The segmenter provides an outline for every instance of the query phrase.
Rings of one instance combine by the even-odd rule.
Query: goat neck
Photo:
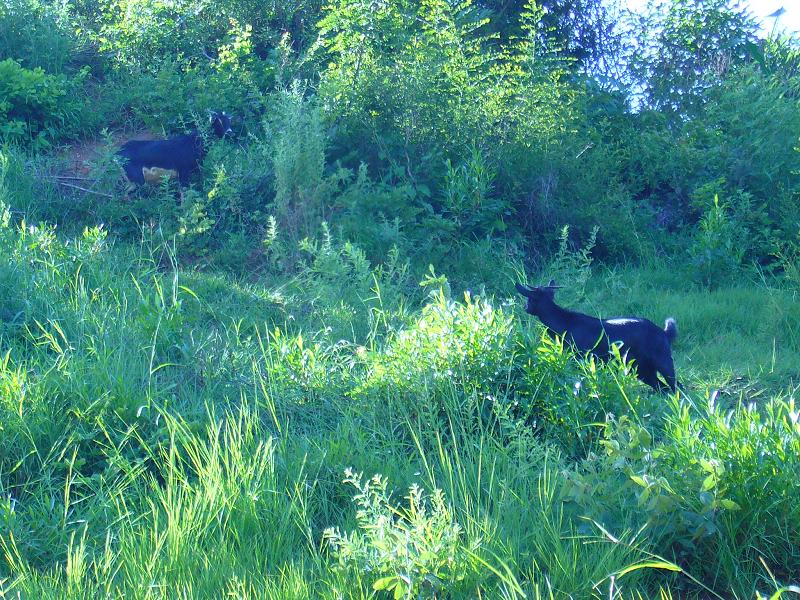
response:
[[[535,307],[531,307],[526,311],[537,317],[551,331],[561,335],[568,331],[570,326],[574,319],[575,313],[557,305],[553,299],[545,297],[539,301]]]

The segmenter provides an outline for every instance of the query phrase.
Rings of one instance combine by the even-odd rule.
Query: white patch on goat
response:
[[[619,325],[623,325],[635,323],[639,323],[641,319],[633,318],[615,318],[606,320],[606,324]]]

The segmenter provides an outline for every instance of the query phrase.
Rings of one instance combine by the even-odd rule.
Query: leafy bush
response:
[[[514,350],[511,337],[513,318],[480,299],[465,293],[464,303],[452,302],[441,288],[423,309],[417,322],[393,335],[382,352],[376,353],[371,357],[370,374],[361,391],[382,394],[389,392],[394,396],[408,397],[410,412],[432,412],[436,415],[443,407],[418,402],[437,389],[454,384],[467,395],[477,392],[488,397],[496,393],[507,383]]]
[[[561,230],[559,237],[558,250],[550,261],[545,273],[549,279],[555,280],[556,284],[564,287],[566,303],[581,301],[585,299],[587,284],[592,274],[591,268],[593,260],[592,254],[600,227],[595,227],[592,231],[589,238],[583,247],[571,248],[569,236],[570,226],[566,224]],[[542,282],[543,286],[548,282]]]
[[[482,570],[480,564],[474,557],[480,546],[478,539],[466,539],[462,527],[455,521],[452,508],[446,504],[442,491],[437,489],[426,499],[422,489],[415,485],[409,491],[407,507],[398,508],[393,506],[386,479],[377,474],[364,484],[361,475],[347,470],[345,482],[353,485],[357,491],[353,501],[359,506],[356,514],[359,530],[350,534],[331,527],[324,532],[324,537],[342,569],[354,569],[369,576],[374,590],[394,592],[392,597],[437,598],[444,594],[456,594],[466,592],[464,581],[479,574]]]
[[[142,123],[153,129],[184,130],[196,123],[204,123],[207,109],[224,110],[240,123],[242,118],[254,123],[256,113],[263,110],[262,93],[256,88],[249,71],[221,71],[213,65],[203,64],[190,67],[168,56],[154,73],[138,73],[134,76],[120,72],[110,74],[103,90],[118,108],[115,114],[109,115],[108,120],[125,125],[130,125],[124,119]]]
[[[0,60],[0,120],[6,121],[0,127],[0,139],[28,143],[38,148],[49,146],[51,142],[69,133],[78,113],[79,99],[74,96],[88,75],[86,69],[71,80],[63,76],[48,75],[40,68],[26,69],[13,59]]]
[[[340,194],[335,197],[332,208],[331,223],[345,239],[356,239],[371,260],[377,262],[394,247],[415,263],[430,264],[433,255],[439,253],[443,237],[449,234],[450,230],[442,218],[435,214],[431,206],[418,192],[413,185],[407,183],[394,185],[371,179],[366,165],[362,163],[353,177],[347,179]]]
[[[661,429],[633,416],[609,420],[605,428],[603,444],[605,455],[592,455],[571,475],[568,496],[586,515],[615,530],[644,527],[647,535],[656,546],[672,546],[677,557],[697,576],[706,580],[712,572],[722,589],[731,589],[737,580],[755,582],[761,571],[759,559],[767,558],[769,570],[785,580],[800,567],[800,558],[796,551],[800,487],[793,474],[797,472],[800,443],[800,428],[793,400],[774,399],[760,408],[751,404],[728,411],[715,404],[716,392],[705,406],[694,410],[688,405],[674,405]],[[753,589],[743,589],[745,596]],[[741,569],[748,575],[743,580]]]
[[[634,414],[653,407],[654,401],[642,394],[640,385],[616,348],[612,361],[606,364],[593,357],[578,356],[560,339],[554,340],[537,327],[538,337],[529,337],[523,334],[518,337],[517,365],[519,370],[515,387],[514,404],[510,407],[512,416],[541,432],[560,447],[568,457],[579,458],[596,449],[599,439],[597,426],[610,415]]]
[[[200,0],[193,0],[176,5],[150,0],[114,0],[100,12],[99,18],[93,24],[102,51],[115,63],[132,73],[141,72],[157,73],[164,63],[177,58],[188,68],[204,63],[215,63],[228,71],[233,60],[237,65],[242,58],[257,65],[253,73],[266,66],[266,71],[272,71],[271,64],[277,62],[271,53],[281,45],[283,36],[304,45],[315,38],[315,31],[307,25],[314,20],[320,8],[320,2],[288,2],[266,6],[262,3],[253,1],[223,2],[210,12]],[[260,61],[263,57],[268,57],[264,64]]]
[[[454,221],[458,233],[468,238],[486,236],[503,231],[507,228],[505,221],[511,214],[510,204],[494,196],[493,191],[494,181],[497,176],[496,170],[486,163],[485,157],[477,148],[473,148],[472,153],[463,164],[454,167],[448,159],[444,187],[444,213]]]
[[[77,33],[72,26],[74,14],[69,5],[46,2],[38,0],[5,0],[0,7],[0,57],[9,57],[20,61],[26,68],[33,69],[40,68],[51,74],[63,73],[83,47],[85,40],[84,36]]]
[[[738,273],[743,264],[749,245],[749,232],[742,222],[731,216],[729,207],[727,203],[720,204],[718,196],[715,195],[712,204],[700,219],[694,245],[691,250],[698,277],[705,285],[717,284],[723,281],[730,281],[731,277]]]
[[[291,239],[299,240],[314,231],[323,218],[337,181],[337,176],[325,177],[325,157],[326,141],[319,112],[312,102],[305,100],[300,90],[296,88],[290,92],[283,93],[278,96],[274,112],[271,137],[273,142],[275,183],[276,191],[274,205],[275,215],[283,230],[287,232]]]
[[[800,117],[796,109],[797,100],[790,91],[800,80],[796,74],[793,82],[770,77],[758,69],[752,67],[738,71],[726,79],[722,85],[711,94],[703,117],[697,124],[698,143],[704,146],[704,162],[718,170],[731,191],[742,190],[752,195],[757,205],[762,204],[772,226],[782,229],[784,218],[790,222],[798,220],[796,212],[784,213],[787,197],[800,191],[800,155],[796,147],[800,132]]]
[[[417,5],[405,2],[367,6],[358,0],[333,2],[320,24],[323,43],[331,58],[321,80],[319,93],[322,106],[339,127],[331,154],[349,164],[365,162],[371,170],[389,174],[392,179],[412,182],[422,194],[434,195],[435,189],[446,189],[445,179],[450,178],[450,199],[456,203],[448,208],[457,210],[459,201],[454,185],[460,164],[491,183],[486,167],[495,163],[510,167],[502,173],[512,175],[511,186],[529,174],[513,169],[531,148],[556,146],[558,137],[567,130],[572,108],[570,87],[561,79],[560,62],[547,60],[537,42],[540,12],[533,6],[523,14],[524,37],[505,53],[493,49],[493,37],[482,34],[485,19],[468,3],[453,5],[437,0]],[[501,201],[495,210],[492,199],[480,199],[494,215],[486,223],[495,223],[505,209]],[[474,160],[476,149],[482,153],[481,166]]]
[[[784,277],[796,291],[800,291],[800,228],[794,240],[783,242],[776,242],[773,252]]]

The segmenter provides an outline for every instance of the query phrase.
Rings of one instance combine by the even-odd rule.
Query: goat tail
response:
[[[672,344],[676,338],[678,333],[676,320],[673,318],[668,318],[665,322],[664,331],[670,344]]]

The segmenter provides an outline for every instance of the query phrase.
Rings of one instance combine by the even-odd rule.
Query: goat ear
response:
[[[525,286],[519,283],[516,283],[515,286],[518,292],[524,296],[528,297],[529,295],[530,297],[530,291],[532,291]]]
[[[555,280],[553,279],[552,278],[549,282],[547,287],[552,288],[556,288],[560,286],[557,286]]]

